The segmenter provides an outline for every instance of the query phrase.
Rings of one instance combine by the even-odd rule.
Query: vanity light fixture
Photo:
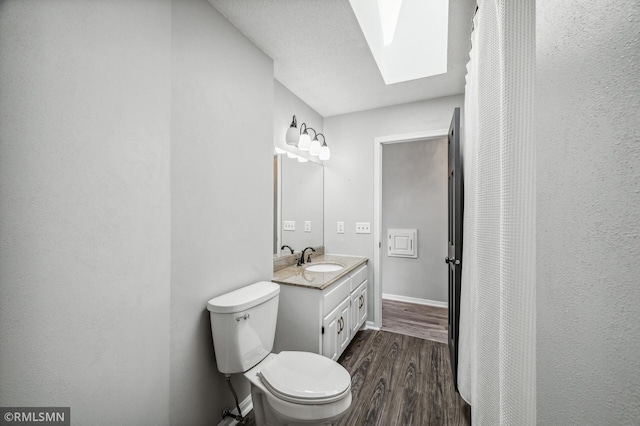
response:
[[[311,141],[310,150],[310,154],[314,156],[319,156],[320,154],[321,148],[321,144],[319,140],[318,141],[318,136],[322,136],[323,138],[323,143],[325,139],[323,134],[321,133],[317,133],[313,140]]]
[[[301,124],[299,133],[298,134],[297,120],[294,114],[289,128],[286,133],[285,138],[287,144],[290,145],[295,146],[302,151],[309,151],[312,156],[319,156],[319,160],[326,161],[330,159],[330,151],[326,143],[325,136],[321,133],[317,133],[314,128],[308,127],[305,122]],[[294,158],[299,157],[294,154],[287,152],[287,156],[290,158]],[[313,131],[314,135],[313,141],[310,137],[308,133],[309,130]],[[321,144],[317,136],[322,136],[323,140]],[[304,161],[299,159],[299,161],[304,162]]]
[[[298,144],[298,149],[302,150],[303,151],[309,151],[309,150],[311,146],[311,139],[308,133],[308,130],[312,130],[316,135],[316,133],[314,129],[309,127],[304,123],[302,123],[301,128],[300,127],[301,133],[300,138]],[[303,131],[303,127],[304,125],[304,129]]]
[[[283,154],[287,152],[287,151],[283,149],[276,146],[274,147],[276,154],[281,155],[279,154]]]
[[[296,117],[297,116],[293,115],[293,118],[289,128],[286,133],[285,139],[287,144],[290,145],[297,146],[299,141],[299,135],[297,127],[297,122]]]
[[[326,161],[330,159],[330,150],[325,141],[321,147],[320,150],[319,159],[323,161]]]
[[[305,163],[309,161],[308,159],[300,156],[298,156],[297,161],[301,163]]]

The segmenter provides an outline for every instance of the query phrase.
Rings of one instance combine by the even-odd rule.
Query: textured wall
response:
[[[384,284],[383,293],[438,301],[448,303],[448,270],[442,261],[447,254],[447,235],[448,225],[447,206],[448,142],[446,138],[439,139],[383,145],[382,160],[382,239],[386,239],[388,228],[418,228],[418,258],[388,257],[384,243],[382,248],[381,267],[382,280]]]
[[[54,2],[5,1],[0,4],[0,343],[0,406],[70,406],[72,424],[167,424],[169,420],[169,324],[170,188],[169,184],[170,90],[170,3],[166,1],[124,2],[101,1],[83,2],[61,0]]]
[[[211,298],[260,280],[270,280],[272,276],[273,170],[273,62],[237,30],[205,0],[173,1],[172,15],[171,142],[171,385],[170,409],[172,425],[216,425],[224,406],[233,407],[233,399],[215,362],[210,323],[206,302]],[[238,375],[234,380],[241,400],[248,395],[248,383]]]
[[[561,2],[544,0],[537,2],[537,134],[538,146],[537,201],[537,419],[540,424],[636,424],[640,418],[640,265],[640,119],[639,50],[640,4],[635,0],[617,1],[609,0],[573,1]]]
[[[373,227],[374,205],[373,183],[374,177],[374,138],[384,136],[448,128],[452,117],[454,108],[463,106],[463,95],[457,95],[448,97],[324,118],[327,140],[332,152],[331,160],[325,163],[325,245],[327,252],[337,254],[348,254],[368,257],[373,263],[373,234],[355,234],[355,222],[371,222]],[[373,308],[373,267],[369,271],[369,306]],[[336,228],[337,221],[345,221],[345,234],[337,234]],[[373,320],[373,309],[369,314],[369,321]]]

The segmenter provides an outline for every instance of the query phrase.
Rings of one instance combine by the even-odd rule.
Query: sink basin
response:
[[[305,270],[311,272],[333,272],[342,270],[344,268],[342,265],[334,263],[317,263],[305,267]]]

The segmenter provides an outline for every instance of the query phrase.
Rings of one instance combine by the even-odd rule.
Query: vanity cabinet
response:
[[[337,360],[367,318],[367,264],[357,267],[348,274],[323,289],[311,288],[293,285],[280,284],[280,295],[278,311],[278,319],[274,344],[274,352],[278,353],[284,350],[293,350],[314,352]]]

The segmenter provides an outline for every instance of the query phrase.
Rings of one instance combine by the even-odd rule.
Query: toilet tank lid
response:
[[[233,313],[240,312],[258,305],[266,301],[271,299],[279,294],[280,288],[278,284],[272,282],[262,281],[216,297],[208,301],[207,308],[210,312],[221,313]]]

